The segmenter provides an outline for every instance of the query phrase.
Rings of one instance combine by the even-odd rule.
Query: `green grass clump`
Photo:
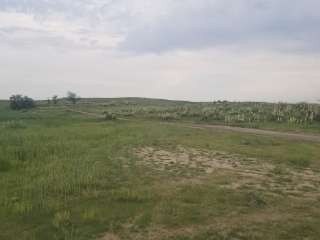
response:
[[[290,163],[295,166],[298,167],[303,168],[310,167],[311,163],[311,160],[310,160],[306,158],[292,158],[291,160],[290,158]]]
[[[0,172],[5,172],[10,170],[11,166],[10,162],[7,160],[0,159]]]
[[[112,190],[111,193],[111,198],[116,201],[127,202],[143,202],[149,199],[148,193],[143,192],[141,191],[137,191],[130,189],[125,189],[121,188],[123,189]]]

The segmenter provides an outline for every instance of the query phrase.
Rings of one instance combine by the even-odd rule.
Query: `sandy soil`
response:
[[[159,171],[165,171],[179,176],[200,177],[206,175],[214,175],[223,173],[227,177],[229,174],[234,180],[222,186],[223,187],[233,189],[245,189],[260,190],[276,194],[286,195],[297,198],[301,198],[320,199],[320,173],[314,171],[308,168],[304,169],[281,168],[280,166],[276,166],[269,162],[252,158],[244,158],[236,155],[223,152],[212,151],[189,148],[185,148],[178,146],[175,150],[171,151],[151,147],[147,147],[135,150],[134,154],[139,157],[141,164]]]

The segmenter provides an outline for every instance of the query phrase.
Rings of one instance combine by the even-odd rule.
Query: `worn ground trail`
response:
[[[228,131],[243,133],[269,136],[280,137],[297,140],[309,141],[316,142],[320,142],[320,135],[313,134],[295,133],[283,132],[268,130],[256,129],[250,128],[236,127],[220,125],[197,124],[185,123],[174,123],[162,122],[161,124],[181,126],[189,128],[198,129],[214,129]],[[86,112],[69,108],[65,110],[93,117],[103,118],[104,116],[105,115],[94,113]],[[121,120],[130,121],[130,119],[120,118],[117,119]]]
[[[82,111],[69,108],[66,108],[66,111],[77,113],[79,113],[85,115],[94,117],[103,118],[104,116],[105,115],[94,113],[86,112]]]
[[[93,117],[98,118],[104,118],[105,116],[106,115],[96,113],[88,112],[77,110],[70,108],[66,108],[66,111],[77,113]],[[121,118],[117,118],[120,120],[129,121],[129,119]]]
[[[215,129],[228,131],[244,133],[260,135],[265,135],[277,137],[282,137],[290,139],[301,140],[307,141],[320,142],[320,135],[312,134],[297,133],[281,132],[277,131],[267,130],[248,128],[236,127],[220,125],[195,124],[173,123],[171,123],[175,125],[198,129]]]

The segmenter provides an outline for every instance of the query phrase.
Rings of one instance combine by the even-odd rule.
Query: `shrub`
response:
[[[113,113],[111,113],[106,111],[102,114],[104,114],[104,119],[107,120],[116,120],[117,118],[115,114]]]
[[[265,200],[263,195],[259,193],[255,192],[248,192],[245,196],[247,204],[249,207],[260,208],[265,207],[267,204]]]
[[[24,96],[17,94],[19,95],[12,95],[10,98],[10,108],[14,110],[29,109],[35,107],[35,104],[33,99],[26,96]]]
[[[172,113],[172,114],[167,112],[165,113],[163,113],[158,115],[161,120],[164,121],[178,120],[180,119],[178,115],[176,113]]]

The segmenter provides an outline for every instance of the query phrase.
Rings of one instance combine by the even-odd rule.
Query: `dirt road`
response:
[[[266,130],[249,128],[235,127],[220,125],[216,125],[196,124],[188,124],[178,123],[177,125],[181,126],[182,125],[186,127],[200,129],[216,129],[220,130],[237,132],[250,134],[263,135],[273,136],[278,137],[282,137],[290,139],[302,140],[307,141],[320,142],[320,135],[312,134],[298,133],[280,132],[278,131]]]
[[[305,141],[320,142],[320,135],[312,134],[298,133],[280,132],[278,131],[266,130],[249,128],[235,127],[220,125],[195,124],[183,123],[173,123],[163,122],[160,124],[173,125],[182,126],[184,127],[196,129],[215,129],[219,130],[237,132],[249,134],[264,135],[278,137],[282,137],[290,139],[301,140]],[[65,110],[93,117],[103,118],[104,116],[105,115],[94,113],[86,112],[69,108]],[[131,121],[129,119],[120,118],[119,120]]]
[[[77,110],[70,108],[66,108],[66,111],[77,113],[93,117],[102,118],[104,117],[104,115],[95,113],[86,112],[78,110]]]

